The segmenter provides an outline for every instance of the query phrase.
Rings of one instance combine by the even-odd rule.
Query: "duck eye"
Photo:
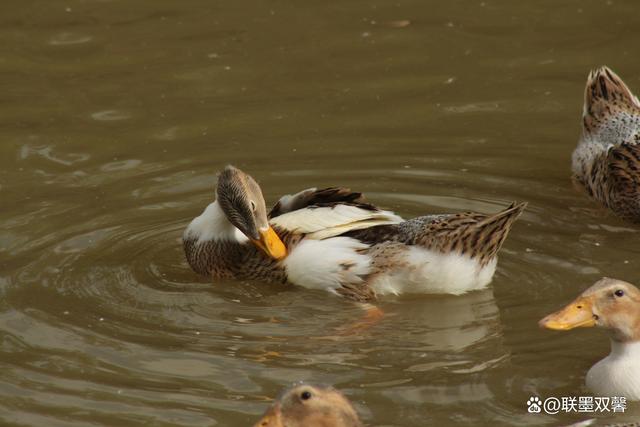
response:
[[[254,201],[250,201],[250,205],[252,212],[255,212],[257,208],[257,207]]]
[[[614,292],[614,293],[616,297],[620,297],[624,296],[624,291],[620,289],[619,289]]]
[[[311,392],[307,391],[303,391],[300,396],[302,400],[307,400],[311,398],[312,396]]]

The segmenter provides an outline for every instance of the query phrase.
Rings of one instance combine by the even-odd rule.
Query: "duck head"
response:
[[[363,427],[355,410],[347,398],[334,388],[317,386],[306,384],[298,384],[285,391],[253,427]]]
[[[216,191],[217,200],[228,221],[237,228],[255,245],[271,258],[279,260],[287,255],[286,247],[269,224],[263,194],[257,182],[249,175],[239,169],[229,165],[219,174]]]
[[[582,293],[579,297],[559,311],[551,314],[540,320],[539,325],[544,328],[556,330],[568,330],[579,327],[590,327],[597,326],[609,330],[614,341],[623,342],[636,341],[640,340],[640,290],[631,284],[617,279],[603,278]]]

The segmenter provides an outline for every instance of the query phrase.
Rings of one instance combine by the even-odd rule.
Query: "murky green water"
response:
[[[0,420],[7,425],[54,426],[109,425],[250,426],[280,389],[297,379],[333,384],[354,400],[365,421],[372,426],[557,425],[586,417],[528,415],[525,402],[529,397],[582,395],[585,370],[609,351],[603,332],[588,330],[564,334],[538,330],[537,321],[605,274],[640,283],[637,230],[603,211],[572,188],[568,160],[578,138],[583,86],[589,69],[607,63],[640,92],[640,15],[636,1],[428,1],[270,2],[42,0],[5,0],[0,7],[0,340]],[[212,198],[216,170],[229,162],[257,177],[269,202],[308,186],[343,185],[366,192],[370,200],[405,216],[463,210],[496,211],[517,199],[531,202],[507,241],[491,289],[459,297],[389,298],[380,304],[389,316],[359,336],[340,335],[341,328],[363,315],[356,305],[324,293],[255,283],[209,283],[190,272],[178,240],[184,227]]]

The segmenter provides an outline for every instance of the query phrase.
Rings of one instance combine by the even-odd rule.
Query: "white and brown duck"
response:
[[[496,214],[466,213],[423,216],[405,220],[392,212],[380,209],[364,200],[363,195],[344,188],[311,189],[282,197],[268,215],[260,187],[251,176],[232,166],[228,166],[218,176],[216,200],[189,224],[183,235],[183,243],[187,259],[193,270],[202,275],[215,278],[255,279],[272,282],[288,282],[311,289],[323,289],[359,301],[372,301],[379,295],[410,293],[438,293],[459,294],[486,287],[494,276],[498,253],[514,222],[524,209],[525,204],[515,204]]]
[[[609,278],[603,278],[585,291],[575,300],[561,310],[542,319],[539,323],[541,327],[556,330],[568,330],[579,327],[600,327],[608,330],[611,341],[611,353],[592,367],[586,375],[586,385],[594,394],[602,396],[623,396],[630,400],[640,400],[640,290],[631,284],[623,281]]]
[[[334,388],[307,384],[298,384],[287,390],[273,403],[254,427],[363,427],[356,411],[350,402],[344,395]]]
[[[630,221],[640,222],[640,103],[621,78],[607,67],[603,67],[589,73],[585,91],[582,123],[583,131],[579,143],[572,156],[572,166],[574,181],[590,195],[619,216]]]

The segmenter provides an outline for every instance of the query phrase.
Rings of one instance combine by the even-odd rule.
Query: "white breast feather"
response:
[[[588,372],[586,376],[586,385],[593,393],[602,396],[624,396],[631,400],[640,400],[640,343],[617,343],[612,341],[612,349],[611,354],[594,365]]]
[[[490,282],[496,269],[497,259],[492,260],[485,267],[481,267],[479,263],[469,257],[453,253],[444,254],[416,246],[408,248],[400,268],[377,277],[373,283],[373,288],[379,295],[390,294],[398,295],[405,293],[453,294],[458,295],[470,291],[485,288]]]
[[[362,277],[370,272],[370,257],[362,254],[357,250],[366,249],[366,245],[354,239],[347,237],[335,237],[324,240],[314,240],[306,239],[300,242],[291,252],[283,262],[289,281],[297,285],[312,289],[322,289],[334,292],[344,283],[362,283]]]
[[[339,235],[349,231],[367,228],[378,225],[393,224],[403,222],[402,218],[390,211],[373,211],[349,205],[338,205],[333,207],[305,208],[290,212],[271,219],[271,224],[293,232],[307,234],[307,238],[320,240]]]
[[[217,240],[222,241],[227,240],[241,242],[245,242],[249,239],[234,226],[229,221],[219,205],[220,204],[216,201],[207,206],[201,215],[193,219],[184,232],[183,238],[196,238],[199,243],[210,240]]]

